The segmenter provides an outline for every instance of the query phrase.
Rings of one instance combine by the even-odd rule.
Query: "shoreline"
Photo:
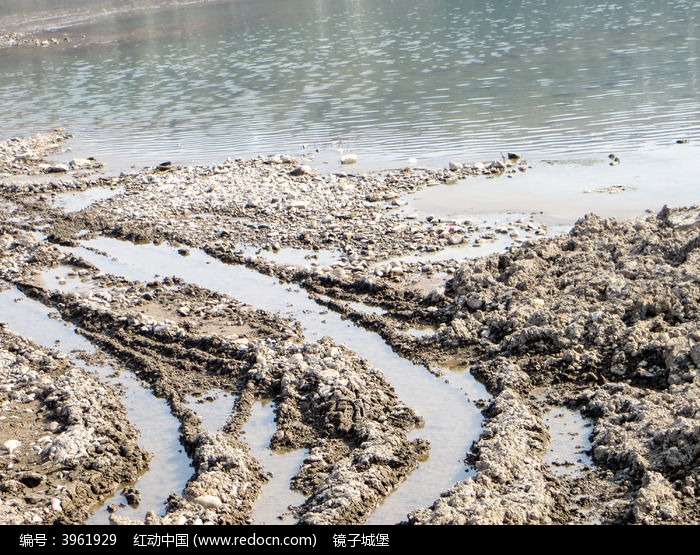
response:
[[[442,169],[406,169],[358,175],[315,172],[301,160],[274,156],[195,167],[157,166],[119,177],[97,175],[99,160],[81,160],[65,166],[48,162],[67,137],[65,131],[0,144],[2,252],[0,278],[60,313],[94,344],[146,381],[157,396],[166,399],[181,424],[180,440],[194,463],[194,475],[183,492],[173,492],[163,515],[148,513],[148,523],[246,523],[266,478],[240,432],[256,399],[272,398],[278,410],[273,448],[307,449],[309,453],[293,482],[308,498],[291,512],[303,523],[361,523],[381,499],[416,469],[431,447],[420,439],[421,416],[397,396],[384,376],[333,338],[310,342],[295,322],[167,275],[151,281],[132,281],[102,272],[74,249],[103,236],[134,244],[171,244],[185,260],[196,248],[219,261],[248,268],[302,290],[330,310],[375,333],[403,357],[449,379],[441,369],[457,363],[487,388],[491,399],[470,399],[484,415],[482,435],[463,452],[476,474],[455,484],[430,506],[415,507],[406,520],[413,524],[693,523],[699,517],[700,471],[695,454],[698,445],[700,340],[700,281],[696,235],[700,220],[699,208],[667,209],[643,219],[618,221],[583,215],[568,234],[546,238],[546,228],[525,220],[486,229],[473,222],[406,217],[400,210],[406,199],[433,186],[493,172],[493,176],[520,172],[517,165],[462,164]],[[82,522],[94,495],[77,496],[79,512],[55,511],[54,494],[20,480],[36,461],[30,438],[0,456],[2,477],[20,484],[0,492],[0,505],[21,522]],[[591,466],[562,477],[544,458],[552,435],[545,421],[545,411],[565,405],[591,418]],[[186,394],[223,390],[239,399],[222,433],[211,433],[185,404]],[[72,213],[55,205],[55,195],[108,187],[116,193]],[[43,270],[68,265],[88,288],[86,292],[63,291],[38,279]],[[499,236],[510,237],[511,249],[479,258],[465,256],[461,248],[476,252]],[[400,256],[448,252],[453,247],[456,259],[396,262]],[[24,397],[3,391],[4,410],[22,411]],[[9,362],[18,338],[4,337],[1,352]],[[114,455],[125,470],[140,471],[132,456]],[[290,249],[299,261],[285,265],[274,258]],[[2,442],[12,439],[13,428],[0,419]],[[26,355],[23,361],[41,379],[42,366]],[[30,345],[27,352],[58,360],[57,355]],[[114,474],[111,489],[125,480]],[[428,329],[428,334],[412,335],[412,329]]]

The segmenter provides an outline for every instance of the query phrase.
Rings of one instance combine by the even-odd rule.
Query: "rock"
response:
[[[216,510],[223,504],[221,500],[218,496],[212,495],[203,495],[196,497],[193,501],[206,509],[212,509]]]
[[[358,155],[349,153],[342,156],[341,156],[340,160],[341,164],[345,165],[354,164],[358,162]]]
[[[63,163],[60,163],[56,164],[50,165],[45,168],[45,173],[65,173],[69,171],[69,166]]]
[[[454,234],[449,236],[448,240],[448,244],[451,245],[458,245],[462,243],[463,241],[463,236],[459,234]]]
[[[150,526],[159,525],[161,524],[161,520],[153,510],[147,512],[144,519],[144,524]]]
[[[451,171],[459,171],[463,169],[463,164],[454,161],[450,161],[448,166]]]
[[[10,439],[10,440],[5,441],[2,446],[8,453],[11,457],[17,449],[21,446],[21,442],[18,440],[14,439]]]
[[[127,487],[122,490],[122,494],[126,500],[129,506],[138,506],[141,500],[140,493],[138,490],[132,487]]]
[[[99,162],[93,157],[87,158],[77,158],[70,161],[69,164],[70,169],[75,170],[97,169],[104,165]]]
[[[313,171],[313,170],[310,166],[306,165],[301,165],[296,167],[288,173],[293,176],[299,176],[308,175],[314,172]]]
[[[62,512],[62,505],[60,499],[56,498],[52,498],[50,502],[51,508],[54,512]]]

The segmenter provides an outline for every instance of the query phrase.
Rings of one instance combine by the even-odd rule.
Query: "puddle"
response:
[[[166,401],[155,397],[141,382],[127,372],[123,372],[117,377],[113,376],[114,370],[108,363],[100,366],[91,365],[76,357],[74,351],[96,352],[95,347],[83,336],[75,333],[74,328],[61,320],[49,318],[48,314],[58,312],[27,297],[15,287],[0,293],[0,321],[6,322],[11,330],[31,339],[43,347],[57,349],[69,356],[72,362],[99,376],[101,381],[113,386],[121,385],[124,390],[123,402],[127,408],[129,421],[140,431],[139,444],[153,455],[148,471],[139,479],[135,486],[141,492],[141,504],[137,507],[122,506],[115,512],[121,516],[142,519],[151,509],[161,516],[165,511],[164,504],[171,493],[180,493],[193,473],[189,460],[179,441],[179,421],[172,415]],[[109,524],[107,505],[125,503],[127,501],[118,492],[88,519],[88,524]]]
[[[593,467],[594,463],[588,454],[591,448],[590,438],[592,422],[583,417],[580,412],[563,406],[553,408],[545,415],[544,420],[549,429],[551,440],[548,450],[544,458],[545,462],[550,465],[553,472],[560,475],[575,475],[589,468]]]
[[[438,326],[432,325],[427,325],[423,326],[417,326],[411,327],[405,330],[404,333],[410,336],[415,337],[426,337],[434,335],[438,329]]]
[[[274,250],[261,249],[256,247],[242,247],[243,255],[253,258],[259,257],[277,264],[303,268],[312,266],[317,267],[329,266],[340,261],[341,253],[327,250],[322,250],[316,251],[312,250],[287,247]]]
[[[382,315],[386,314],[386,310],[380,307],[368,305],[360,302],[354,301],[342,301],[347,305],[353,310],[360,313]]]
[[[59,208],[68,213],[76,212],[84,209],[97,202],[109,199],[123,192],[123,187],[95,187],[82,191],[68,192],[56,194],[52,199],[52,203],[55,208]]]
[[[470,402],[474,402],[481,399],[486,400],[490,399],[490,395],[484,385],[474,379],[469,369],[469,363],[464,361],[453,360],[437,367],[443,374],[442,379],[449,381],[449,383],[463,393]]]
[[[214,389],[201,396],[197,396],[189,395],[185,400],[186,405],[202,419],[204,426],[208,431],[213,432],[221,430],[226,423],[231,413],[236,400],[236,396],[218,389]]]
[[[400,357],[376,334],[355,325],[338,314],[314,302],[304,291],[244,267],[224,264],[197,249],[192,249],[188,258],[180,257],[174,248],[163,245],[138,245],[107,238],[100,238],[84,242],[86,246],[108,253],[110,258],[81,247],[74,249],[74,253],[89,261],[101,270],[133,280],[148,281],[155,278],[154,268],[161,275],[175,275],[191,283],[232,296],[253,306],[296,319],[303,326],[306,339],[313,341],[328,336],[350,348],[383,372],[401,400],[414,409],[425,419],[425,427],[412,433],[412,437],[426,438],[431,444],[430,455],[378,509],[370,518],[372,524],[391,524],[404,520],[410,510],[431,505],[443,491],[468,475],[463,460],[471,444],[480,435],[482,418],[479,410],[467,400],[459,387],[435,377],[424,368]],[[469,376],[476,388],[478,383]]]
[[[82,295],[89,293],[95,293],[102,290],[92,279],[92,275],[88,276],[89,272],[79,268],[67,265],[61,265],[55,267],[49,268],[34,278],[36,283],[41,287],[64,292],[71,292]],[[81,270],[85,273],[86,278],[80,275]]]
[[[617,152],[623,161],[619,166],[610,167],[608,158],[604,155],[595,160],[533,161],[533,169],[512,178],[470,178],[451,185],[441,185],[430,187],[404,197],[407,203],[403,208],[407,214],[414,214],[418,217],[430,215],[440,218],[460,217],[467,213],[535,213],[538,221],[549,224],[573,225],[576,220],[588,213],[621,219],[630,219],[644,214],[645,210],[657,212],[667,203],[677,206],[697,204],[696,165],[687,163],[689,151],[672,146],[638,153]]]
[[[252,454],[262,465],[266,472],[272,475],[269,481],[264,485],[260,496],[253,507],[252,516],[253,524],[295,524],[296,520],[292,515],[286,515],[288,507],[302,504],[305,500],[305,496],[300,492],[290,489],[290,481],[298,472],[308,453],[306,450],[283,451],[271,450],[269,446],[271,438],[276,431],[274,405],[269,399],[253,404],[251,415],[243,428],[245,433],[244,440],[248,443]]]

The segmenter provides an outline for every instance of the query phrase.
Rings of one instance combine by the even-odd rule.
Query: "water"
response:
[[[96,187],[83,191],[69,192],[57,194],[52,198],[52,203],[54,207],[62,209],[66,213],[77,212],[86,208],[97,202],[109,199],[123,192],[123,187],[111,188],[113,187]]]
[[[544,459],[554,473],[561,475],[575,475],[594,465],[589,453],[591,449],[590,437],[591,429],[591,421],[583,417],[579,411],[560,406],[553,408],[546,413],[544,420],[549,429],[551,439],[549,447]]]
[[[115,513],[121,516],[143,520],[148,511],[152,510],[162,516],[165,511],[165,502],[171,493],[181,493],[193,471],[191,464],[179,441],[179,421],[172,415],[166,401],[157,398],[138,380],[125,371],[114,378],[114,370],[108,363],[100,366],[88,364],[76,356],[75,351],[95,352],[94,346],[82,336],[75,333],[74,327],[58,319],[49,318],[48,314],[57,314],[57,311],[27,297],[15,288],[0,292],[0,320],[6,322],[11,330],[31,339],[38,344],[49,349],[57,349],[69,356],[72,362],[98,375],[100,379],[110,385],[123,387],[125,393],[122,400],[128,411],[128,418],[139,432],[139,444],[152,455],[148,471],[134,484],[141,494],[141,501],[138,507],[119,507]],[[125,499],[118,492],[89,518],[88,524],[109,524],[109,514],[106,507],[111,504],[125,503]]]
[[[694,0],[613,2],[536,0],[353,0],[237,0],[205,2],[45,0],[41,1],[0,0],[0,29],[46,29],[70,33],[76,40],[64,47],[4,50],[0,59],[0,124],[2,136],[66,125],[76,134],[75,149],[110,161],[112,167],[152,164],[165,160],[209,162],[276,152],[308,153],[319,147],[316,162],[339,168],[340,149],[357,153],[361,162],[354,168],[404,166],[411,157],[420,165],[444,165],[451,157],[463,160],[494,159],[507,150],[524,153],[529,160],[601,158],[614,151],[625,159],[633,154],[660,153],[673,159],[674,171],[698,158],[698,140],[677,150],[671,146],[678,139],[700,136],[700,53],[700,1]]]
[[[190,409],[194,412],[202,419],[205,429],[211,432],[216,432],[222,430],[230,416],[237,397],[221,390],[215,389],[206,392],[205,394],[196,396],[190,395],[186,397],[185,402]]]
[[[297,521],[286,514],[289,506],[301,505],[306,497],[300,492],[290,489],[290,481],[298,472],[308,452],[304,450],[276,451],[269,448],[270,441],[276,430],[274,407],[269,399],[253,404],[251,415],[243,428],[245,434],[244,438],[251,449],[251,453],[260,461],[265,471],[271,474],[270,480],[263,485],[262,491],[253,508],[252,517],[254,524],[293,524]]]
[[[625,154],[618,152],[622,160],[620,165],[611,167],[606,156],[593,159],[563,160],[537,163],[535,168],[512,179],[468,179],[453,185],[442,185],[425,189],[404,197],[407,203],[402,209],[405,213],[422,217],[428,215],[443,219],[469,219],[477,221],[479,214],[493,214],[498,211],[516,214],[528,213],[533,215],[535,223],[549,224],[551,232],[560,232],[586,213],[595,213],[600,216],[629,219],[642,215],[647,209],[657,213],[666,203],[672,206],[688,206],[700,202],[698,191],[698,152],[685,145],[673,145],[666,148]]]
[[[322,250],[316,251],[290,247],[283,247],[276,250],[268,250],[255,247],[242,247],[243,255],[252,258],[262,258],[280,265],[292,266],[301,268],[329,266],[339,261],[341,256],[338,251]]]
[[[425,418],[426,426],[410,433],[410,438],[423,437],[431,443],[430,455],[375,512],[368,521],[374,524],[387,524],[402,521],[410,510],[432,504],[444,490],[469,474],[463,461],[471,444],[480,435],[482,415],[465,394],[465,389],[483,392],[483,388],[467,372],[461,375],[471,383],[450,384],[430,374],[425,368],[401,358],[377,335],[353,324],[336,313],[316,303],[303,291],[244,267],[224,264],[193,248],[187,258],[180,257],[174,248],[163,245],[138,245],[106,238],[84,241],[85,246],[106,252],[113,260],[82,247],[74,249],[74,253],[84,258],[103,271],[135,280],[148,281],[154,279],[154,267],[162,275],[176,275],[189,282],[230,295],[253,306],[275,312],[299,321],[307,339],[313,341],[328,336],[347,346],[383,372],[401,400]]]

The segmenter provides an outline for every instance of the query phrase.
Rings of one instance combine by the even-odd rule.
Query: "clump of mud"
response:
[[[697,379],[700,362],[700,209],[670,210],[666,208],[656,216],[633,222],[617,222],[586,215],[566,236],[524,245],[507,253],[464,264],[446,287],[438,309],[445,323],[433,340],[422,342],[435,356],[447,351],[478,361],[472,369],[496,396],[486,411],[489,420],[472,453],[479,473],[474,480],[457,486],[432,509],[414,513],[413,522],[503,522],[520,523],[569,521],[561,509],[576,502],[585,511],[578,511],[581,519],[604,522],[695,522],[698,516],[700,425],[700,399]],[[591,436],[593,459],[599,469],[585,486],[577,485],[580,497],[566,499],[559,480],[543,481],[540,456],[547,443],[539,409],[528,396],[535,386],[548,388],[551,399],[579,409],[596,423]]]

